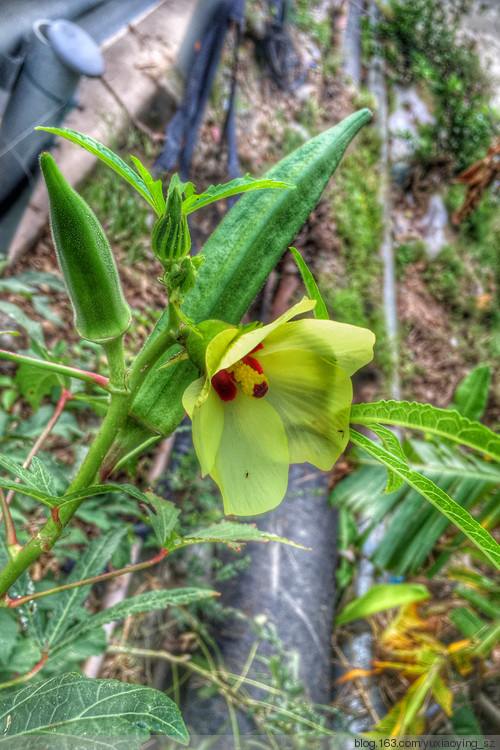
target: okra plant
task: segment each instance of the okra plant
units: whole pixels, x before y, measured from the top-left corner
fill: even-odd
[[[313,209],[350,141],[370,118],[369,110],[362,110],[308,142],[273,167],[263,179],[244,177],[197,194],[193,184],[173,177],[167,189],[133,156],[134,169],[103,145],[73,130],[46,128],[95,154],[144,198],[157,214],[150,241],[159,265],[150,282],[163,285],[166,310],[132,361],[125,358],[123,343],[132,320],[110,246],[95,214],[67,183],[50,154],[42,153],[40,162],[49,197],[51,229],[58,262],[74,312],[75,327],[82,338],[102,346],[109,365],[109,377],[60,364],[55,356],[40,349],[38,358],[2,350],[0,357],[60,375],[62,384],[61,411],[76,379],[100,389],[107,402],[102,424],[76,474],[63,493],[57,491],[49,469],[32,453],[22,465],[0,453],[0,464],[7,474],[0,481],[3,523],[0,533],[0,641],[11,652],[10,640],[22,631],[32,644],[23,672],[16,667],[0,686],[0,742],[22,736],[51,735],[51,748],[68,736],[86,735],[87,747],[95,747],[102,735],[116,748],[126,734],[129,747],[139,747],[151,731],[162,732],[187,745],[188,737],[177,707],[166,695],[147,687],[57,673],[57,659],[109,623],[130,614],[195,601],[216,592],[191,588],[145,592],[90,617],[82,606],[92,583],[154,565],[179,548],[209,540],[232,544],[249,540],[293,543],[232,519],[184,536],[177,529],[179,510],[169,501],[131,485],[109,481],[114,469],[126,456],[139,451],[157,437],[171,435],[187,411],[192,423],[193,439],[203,475],[210,474],[220,488],[226,514],[249,517],[275,508],[285,497],[289,464],[306,461],[329,471],[350,440],[387,468],[389,493],[406,482],[450,519],[494,566],[500,567],[500,548],[486,528],[429,479],[411,469],[396,436],[385,424],[429,432],[500,462],[500,436],[454,412],[421,404],[389,401],[352,406],[351,375],[371,360],[374,337],[369,330],[330,321],[313,277],[297,251],[293,251],[309,295],[269,325],[239,323],[277,261]],[[126,492],[145,506],[160,550],[151,560],[102,574],[119,541],[118,534],[105,534],[89,544],[64,585],[48,589],[32,582],[29,567],[54,546],[83,502],[109,492]],[[197,255],[192,256],[187,215],[217,200],[245,192]],[[24,546],[19,544],[8,502],[14,492],[37,501],[44,507],[45,521]],[[375,442],[349,425],[363,425],[376,435]],[[47,710],[64,702],[65,711]]]

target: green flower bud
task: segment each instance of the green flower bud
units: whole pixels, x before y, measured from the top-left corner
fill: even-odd
[[[175,186],[169,190],[166,203],[166,212],[155,224],[152,234],[152,245],[154,253],[165,268],[173,261],[179,261],[187,256],[191,248],[191,239],[186,217],[182,212],[182,195],[179,187]]]
[[[118,338],[125,333],[131,323],[131,311],[125,300],[112,251],[96,216],[80,195],[73,190],[64,178],[50,154],[44,152],[40,158],[40,164],[47,188],[50,204],[50,221],[53,240],[60,269],[73,307],[76,329],[83,338],[100,343]]]

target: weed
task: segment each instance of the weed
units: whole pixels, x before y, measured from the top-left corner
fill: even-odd
[[[371,28],[382,43],[384,55],[394,71],[395,79],[411,84],[421,81],[426,84],[433,97],[435,123],[421,127],[416,156],[425,162],[438,155],[451,155],[458,172],[483,156],[493,134],[498,128],[498,114],[488,106],[488,81],[472,48],[458,37],[459,25],[464,14],[471,6],[470,0],[456,0],[449,2],[442,0],[391,0],[384,20]],[[365,41],[364,47],[367,51],[370,45]]]

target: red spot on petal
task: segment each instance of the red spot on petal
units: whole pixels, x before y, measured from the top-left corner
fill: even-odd
[[[246,364],[252,368],[252,369],[262,375],[263,371],[263,370],[259,362],[254,358],[249,355],[245,355],[241,360],[244,364]]]
[[[253,394],[254,398],[261,398],[265,396],[268,391],[268,386],[267,382],[263,381],[265,382],[259,383],[254,385]]]
[[[224,370],[222,370],[213,376],[211,381],[212,385],[219,396],[225,402],[233,400],[237,393],[237,389],[231,374]]]

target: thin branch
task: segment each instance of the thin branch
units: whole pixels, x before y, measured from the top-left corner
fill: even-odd
[[[67,401],[72,397],[70,391],[63,387],[61,395],[56,406],[53,414],[28,455],[23,464],[23,469],[28,469],[34,456],[36,456],[48,436],[57,422],[63,411]],[[9,505],[15,494],[15,490],[10,490],[6,499],[7,505]],[[16,478],[16,482],[21,483],[20,479]]]
[[[165,558],[168,554],[168,550],[162,549],[157,555],[149,560],[96,576],[72,583],[46,590],[36,593],[8,600],[8,607],[12,609],[23,605],[30,601],[46,596],[62,592],[71,589],[115,578],[130,573],[146,569],[155,565]]]
[[[5,524],[6,534],[6,543],[10,555],[11,549],[15,549],[19,547],[15,528],[7,500],[3,488],[0,488],[0,505],[3,519]]]
[[[43,668],[46,663],[48,658],[48,654],[44,653],[41,658],[39,662],[30,670],[26,673],[7,682],[0,683],[0,690],[6,689],[28,681],[38,672]]]
[[[94,384],[108,391],[109,382],[107,378],[95,373],[64,365],[47,361],[5,350],[0,349],[0,359],[8,360],[20,364],[27,364],[49,371],[55,372],[62,375],[82,380],[89,383]]]

